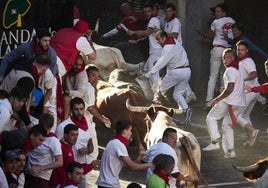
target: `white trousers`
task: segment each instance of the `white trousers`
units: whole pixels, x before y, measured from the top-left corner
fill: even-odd
[[[239,125],[243,128],[244,128],[246,124],[248,124],[252,125],[251,119],[250,118],[250,114],[254,107],[254,106],[256,103],[260,95],[259,93],[249,92],[251,93],[246,93],[246,106],[238,117],[237,121]]]
[[[144,66],[144,71],[147,72],[151,70],[154,65],[155,62],[161,57],[161,53],[162,49],[156,49],[152,51],[151,51],[148,59],[147,60],[145,65]],[[149,80],[153,93],[158,93],[159,91],[159,84],[158,86],[159,80],[159,71],[155,73],[149,78]]]
[[[223,85],[222,76],[223,76],[224,68],[222,61],[222,54],[225,48],[219,47],[213,47],[211,51],[210,52],[211,57],[210,58],[210,74],[208,84],[206,101],[210,101],[214,98],[214,94],[217,81],[220,73],[221,85]]]
[[[183,96],[183,95],[186,90],[188,86],[188,82],[189,82],[191,76],[191,72],[190,68],[182,68],[178,69],[168,70],[162,81],[160,88],[160,92],[164,95],[167,91],[169,89],[174,86],[173,98],[184,110],[188,108],[188,104],[187,104],[185,99]]]
[[[232,121],[230,115],[229,116],[228,104],[224,102],[221,100],[214,106],[212,108],[208,114],[206,118],[206,120],[208,131],[211,141],[213,141],[220,138],[220,135],[217,121],[223,118],[222,125],[222,146],[224,153],[228,153],[228,150],[234,149],[234,132],[231,126],[232,126]],[[235,117],[237,117],[241,113],[244,108],[245,107],[237,106],[232,106]]]

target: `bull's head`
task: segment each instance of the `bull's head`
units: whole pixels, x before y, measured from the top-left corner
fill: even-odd
[[[130,105],[129,100],[130,99],[127,99],[126,104],[127,109],[133,112],[135,112],[146,113],[146,117],[145,119],[147,127],[147,131],[149,131],[151,127],[152,123],[157,115],[159,111],[165,112],[168,116],[172,117],[175,114],[182,114],[183,112],[183,110],[181,109],[169,108],[159,105],[152,105],[148,107],[144,106],[134,106]]]
[[[257,179],[262,177],[262,176],[268,168],[268,158],[265,158],[258,161],[258,162],[249,166],[243,167],[233,165],[234,168],[239,171],[244,173],[244,177],[249,181],[256,181]]]

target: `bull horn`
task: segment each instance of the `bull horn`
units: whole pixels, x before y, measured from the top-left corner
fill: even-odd
[[[181,109],[176,109],[172,108],[174,112],[174,114],[182,114],[183,113],[183,109],[179,108]]]
[[[146,112],[148,108],[149,107],[139,106],[134,106],[130,105],[129,100],[128,98],[126,101],[126,105],[127,109],[133,112]]]
[[[254,164],[249,166],[243,167],[236,166],[233,164],[232,163],[233,168],[237,170],[237,171],[244,172],[250,172],[255,170],[260,167],[258,166],[260,165]]]

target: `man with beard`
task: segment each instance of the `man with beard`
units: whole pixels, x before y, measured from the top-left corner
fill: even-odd
[[[248,53],[248,45],[246,41],[241,40],[237,42],[236,47],[237,47],[236,51],[239,62],[239,67],[243,73],[244,79],[244,84],[249,86],[252,87],[259,86],[258,77],[255,63]],[[237,120],[238,124],[243,128],[244,128],[247,133],[247,141],[243,143],[244,146],[248,146],[252,147],[257,139],[259,131],[259,130],[254,128],[251,121],[250,116],[250,114],[254,107],[260,95],[260,93],[249,92],[245,94],[246,102],[246,106],[238,117]]]
[[[40,83],[37,84],[44,94],[43,105],[44,103],[44,109],[41,110],[42,111],[44,110],[44,113],[50,112],[54,117],[56,122],[56,104],[55,94],[52,94],[52,88],[56,83],[55,78],[59,79],[58,75],[59,69],[58,69],[56,52],[50,45],[51,34],[47,28],[38,28],[36,31],[36,35],[33,40],[27,43],[22,44],[15,49],[10,52],[11,53],[6,54],[1,62],[0,67],[0,83],[7,74],[8,74],[22,56],[26,59],[23,63],[32,63],[34,58],[39,54],[46,54],[49,58],[51,62],[49,69],[45,74],[40,77]]]
[[[84,101],[80,98],[76,97],[71,100],[70,105],[71,113],[72,113],[70,117],[58,125],[56,130],[56,134],[59,140],[62,140],[64,137],[64,129],[66,125],[70,124],[74,124],[79,127],[78,132],[78,138],[76,144],[73,146],[74,156],[75,161],[82,163],[90,164],[90,163],[97,158],[92,157],[92,153],[94,149],[92,142],[92,137],[93,129],[94,129],[90,121],[87,116],[84,116],[85,110],[85,105]]]
[[[58,67],[56,63],[57,58],[56,53],[52,47],[50,47],[50,41],[51,35],[48,29],[42,28],[40,28],[36,30],[36,35],[33,39],[33,40],[27,43],[22,44],[12,51],[4,56],[1,62],[0,67],[0,83],[10,70],[11,70],[13,65],[11,64],[13,63],[21,57],[24,56],[26,60],[25,62],[30,63],[33,61],[34,57],[38,54],[46,54],[48,55],[51,62],[50,69],[54,76],[58,73]]]
[[[85,69],[85,63],[82,56],[80,55],[79,55],[75,62],[70,71],[69,70],[63,78],[63,84],[64,96],[63,100],[64,104],[64,119],[67,119],[69,116],[70,107],[70,103],[71,99],[75,97],[79,97],[81,98],[85,95],[86,89],[85,85],[87,85],[88,79],[87,80],[87,75]]]
[[[1,100],[0,101],[0,133],[1,133],[5,130],[10,130],[14,128],[15,122],[16,121],[13,117],[13,114],[16,112],[20,111],[25,103],[28,97],[27,93],[25,92],[24,88],[20,87],[14,87],[10,93],[8,98]]]

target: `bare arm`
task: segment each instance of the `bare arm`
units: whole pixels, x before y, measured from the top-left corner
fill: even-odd
[[[85,155],[89,154],[93,152],[94,148],[92,141],[92,139],[91,137],[88,141],[87,147],[85,147],[78,149],[79,154],[84,155]]]
[[[48,102],[52,94],[52,88],[48,89],[47,89],[45,94],[44,97],[44,104],[48,103],[47,102],[47,100]]]
[[[257,72],[255,71],[251,72],[250,72],[248,76],[243,80],[245,81],[249,81],[254,79],[257,78]]]
[[[94,52],[93,52],[89,54],[87,54],[87,57],[91,60],[95,60],[96,58],[96,51],[93,44],[91,35],[93,34],[91,33],[87,33],[87,35],[86,33],[87,39],[90,45]]]
[[[102,122],[108,127],[110,127],[111,124],[110,119],[101,114],[98,108],[94,105],[90,106],[86,109],[94,116],[94,117],[98,119]]]
[[[29,173],[34,175],[37,174],[42,171],[53,169],[63,166],[63,159],[62,155],[56,155],[55,157],[55,161],[49,164],[42,166],[33,166],[30,170],[29,168]]]
[[[213,99],[211,103],[213,107],[215,104],[216,104],[221,100],[225,98],[231,94],[233,92],[235,83],[228,83],[227,87],[226,87],[220,95]]]
[[[140,30],[136,31],[128,30],[127,33],[129,35],[136,35],[140,37],[143,36],[149,36],[154,30],[152,28],[148,28],[145,30]]]
[[[168,33],[167,36],[173,38],[177,39],[179,35],[179,33],[175,32],[171,33]]]
[[[152,163],[137,163],[133,161],[132,160],[129,156],[121,156],[121,158],[127,167],[131,169],[132,170],[143,170],[147,168],[152,167]]]
[[[196,32],[200,35],[206,39],[210,40],[214,40],[213,39],[215,35],[215,31],[210,30],[208,33],[203,32],[197,29],[196,28]]]

